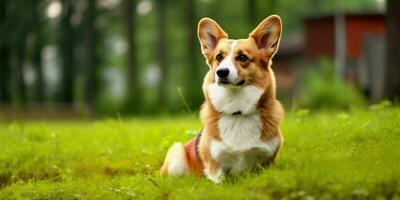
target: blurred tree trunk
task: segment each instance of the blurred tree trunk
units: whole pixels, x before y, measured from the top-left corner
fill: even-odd
[[[18,101],[20,105],[25,105],[27,101],[26,86],[24,79],[24,64],[26,53],[25,54],[26,40],[26,33],[27,32],[23,31],[17,35],[19,35],[19,40],[16,45],[15,48],[15,77],[18,100]]]
[[[248,8],[248,21],[251,23],[252,29],[256,26],[264,19],[270,15],[275,14],[279,14],[277,11],[278,5],[278,1],[276,0],[269,0],[261,1],[253,0],[249,0],[248,3],[247,10]]]
[[[85,63],[87,71],[86,70],[87,75],[85,93],[85,98],[86,102],[89,106],[93,108],[95,102],[98,89],[98,83],[99,85],[98,76],[98,68],[96,48],[97,44],[97,33],[95,28],[96,12],[96,0],[88,0],[88,5],[85,13],[84,20],[84,27],[85,39],[84,43],[85,53]]]
[[[7,32],[3,32],[1,37],[0,40],[0,103],[9,103],[11,99],[10,88],[10,51],[9,44],[6,38],[8,38],[5,34],[9,33]],[[5,30],[6,26],[6,17],[7,1],[0,1],[0,26],[1,30]]]
[[[167,73],[165,56],[166,30],[165,32],[166,16],[166,0],[157,0],[157,15],[158,13],[157,19],[158,23],[157,30],[157,34],[158,46],[157,50],[158,66],[159,64],[161,74],[159,83],[159,87],[158,104],[162,107],[166,106],[167,96],[167,88],[168,90],[167,83],[168,77]]]
[[[136,24],[135,23],[135,5],[136,5],[134,0],[122,0],[122,10],[125,26],[124,24],[125,30],[125,38],[127,45],[127,51],[125,57],[127,68],[127,76],[128,86],[127,97],[125,105],[126,109],[130,112],[137,112],[139,107],[136,105],[139,105],[141,101],[140,86],[138,71],[137,57],[136,53],[135,36],[136,36],[135,31]]]
[[[277,13],[277,9],[278,1],[276,0],[269,0],[269,9],[270,13],[267,15],[275,14],[279,14]]]
[[[185,67],[187,72],[185,78],[186,78],[185,85],[186,85],[185,92],[185,97],[188,101],[191,107],[198,107],[201,103],[203,99],[201,89],[201,79],[200,70],[198,65],[197,58],[199,48],[196,44],[198,43],[197,34],[196,8],[196,4],[195,0],[186,0],[186,10],[185,14],[187,31],[187,40],[188,38],[187,45],[187,64]]]
[[[29,14],[33,11],[29,4],[22,0],[15,0],[13,1],[7,1],[6,8],[6,18],[5,24],[1,24],[7,28],[5,28],[7,35],[1,35],[0,37],[5,38],[8,47],[10,59],[9,76],[12,79],[8,81],[11,85],[10,89],[11,101],[15,100],[20,105],[26,105],[27,99],[27,91],[25,82],[24,77],[24,64],[26,57],[27,41],[27,37],[29,30],[29,23],[31,18]]]
[[[247,3],[247,10],[248,8],[247,13],[248,20],[250,27],[250,28],[254,28],[257,24],[258,23],[260,23],[257,20],[256,11],[257,9],[256,4],[256,0],[248,0]]]
[[[400,1],[396,0],[387,0],[387,4],[386,29],[386,53],[385,80],[384,93],[385,97],[390,98],[388,99],[393,99],[400,96]]]
[[[41,56],[43,48],[43,38],[42,34],[40,30],[37,30],[36,35],[35,48],[34,46],[33,64],[35,68],[37,76],[36,85],[36,102],[41,103],[43,103],[45,99],[45,90],[44,79],[42,61],[42,56]]]
[[[10,80],[10,69],[9,62],[10,52],[8,46],[4,44],[0,44],[0,103],[9,103],[11,99],[9,84]],[[3,40],[2,43],[6,43]]]
[[[61,87],[59,91],[58,98],[59,102],[69,104],[73,103],[74,97],[74,85],[75,77],[74,54],[73,56],[74,50],[74,35],[73,28],[71,24],[71,17],[73,13],[73,4],[74,4],[73,0],[61,0],[63,6],[60,24],[59,41],[59,49],[61,61]]]
[[[40,0],[35,0],[33,6],[34,4],[33,11],[33,19],[32,19],[34,26],[33,25],[33,30],[35,37],[35,41],[34,45],[32,63],[35,68],[37,76],[36,87],[36,99],[35,99],[37,103],[43,103],[45,98],[44,90],[45,90],[43,74],[42,60],[42,56],[41,56],[43,48],[43,36],[44,32],[42,31],[43,23],[40,13],[38,9],[40,2]]]

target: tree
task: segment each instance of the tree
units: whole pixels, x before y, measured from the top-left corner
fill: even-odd
[[[61,70],[62,74],[61,81],[61,87],[59,91],[58,98],[59,102],[69,104],[73,102],[74,98],[74,83],[75,79],[74,52],[74,30],[71,24],[71,17],[73,13],[73,8],[74,0],[62,0],[63,7],[60,25],[59,40],[59,49],[61,61]]]
[[[10,50],[9,45],[6,38],[8,38],[6,34],[9,33],[3,30],[7,30],[7,17],[6,13],[8,4],[10,2],[6,1],[0,1],[0,26],[2,38],[0,41],[0,103],[5,103],[10,102],[11,98],[10,89],[10,84],[9,86],[10,80]]]
[[[387,0],[387,4],[386,29],[386,54],[385,75],[384,92],[386,98],[387,96],[390,100],[400,96],[400,1],[396,0]]]
[[[257,23],[256,7],[257,9],[256,4],[256,0],[248,0],[247,3],[247,16],[249,24],[251,27],[251,28],[257,25],[258,21]]]
[[[158,91],[159,89],[158,96],[158,104],[162,107],[166,104],[167,96],[167,88],[168,90],[167,84],[168,76],[166,66],[166,54],[165,50],[166,36],[165,26],[166,22],[166,0],[157,0],[157,15],[158,13],[157,20],[158,24],[157,29],[157,41],[158,45],[157,50],[157,58],[161,73]]]
[[[141,98],[140,89],[140,84],[138,72],[138,66],[137,61],[135,37],[136,36],[135,29],[136,25],[135,20],[135,16],[132,11],[135,6],[135,2],[132,0],[123,0],[121,5],[122,5],[123,20],[124,24],[125,32],[125,38],[127,45],[127,51],[125,56],[127,71],[128,92],[125,104],[126,109],[130,112],[137,112],[138,107],[132,105],[139,105],[141,101],[140,96]]]
[[[32,27],[32,31],[35,37],[34,45],[33,49],[32,62],[36,72],[37,76],[36,87],[35,86],[36,94],[36,102],[40,103],[44,103],[43,102],[45,98],[45,93],[42,61],[42,53],[44,41],[43,21],[40,10],[39,11],[40,5],[41,0],[34,0],[32,3],[33,9],[32,7],[33,12],[32,13],[33,17],[32,18],[32,22],[33,26]]]
[[[84,41],[85,56],[86,74],[85,97],[86,103],[90,106],[94,106],[97,94],[99,81],[98,80],[98,57],[96,53],[97,41],[97,34],[95,26],[95,22],[97,13],[96,8],[96,0],[88,0],[87,2],[88,4],[84,16],[84,36],[85,40]]]
[[[199,49],[197,45],[198,41],[197,36],[197,28],[195,8],[195,0],[187,0],[186,3],[185,16],[187,31],[187,39],[188,37],[186,55],[187,53],[187,64],[185,67],[187,73],[185,77],[186,78],[185,85],[186,85],[185,92],[188,101],[192,106],[197,108],[202,101],[201,82],[199,71],[200,71],[197,60],[198,50]]]
[[[10,102],[11,98],[10,89],[9,90],[10,76],[9,78],[10,72],[9,59],[10,55],[10,51],[7,45],[2,41],[2,44],[0,44],[0,103],[6,103]]]
[[[27,101],[26,86],[24,78],[24,62],[26,58],[26,41],[29,29],[28,22],[29,24],[29,12],[25,12],[21,14],[16,14],[22,11],[31,10],[23,1],[17,0],[13,2],[13,8],[16,9],[12,11],[13,19],[15,16],[16,25],[13,30],[13,39],[11,42],[12,55],[14,58],[14,65],[13,78],[15,82],[16,90],[16,95],[18,98],[18,103],[23,106]]]

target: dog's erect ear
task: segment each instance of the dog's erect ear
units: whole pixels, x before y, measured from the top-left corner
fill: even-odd
[[[282,25],[280,17],[277,15],[271,15],[265,19],[251,32],[249,36],[254,39],[256,43],[258,48],[262,51],[268,53],[271,57],[276,53],[278,49],[281,36]]]
[[[217,23],[213,20],[209,18],[202,18],[199,23],[198,26],[198,36],[201,44],[202,52],[206,57],[215,49],[219,40],[223,38],[227,38],[228,36]]]

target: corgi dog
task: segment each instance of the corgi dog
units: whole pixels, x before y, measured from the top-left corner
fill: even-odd
[[[197,136],[185,144],[175,143],[169,150],[160,171],[162,177],[169,175],[195,175],[205,177],[216,183],[222,182],[227,174],[238,174],[242,172],[255,170],[262,166],[267,166],[274,161],[283,142],[280,127],[284,112],[280,103],[276,98],[276,88],[275,77],[271,67],[273,57],[278,49],[281,36],[282,25],[280,17],[276,15],[271,15],[262,21],[249,35],[247,39],[230,39],[221,27],[213,20],[209,18],[202,18],[198,25],[198,35],[201,45],[201,49],[209,69],[204,79],[202,87],[205,97],[205,101],[201,108],[200,117],[204,127]]]

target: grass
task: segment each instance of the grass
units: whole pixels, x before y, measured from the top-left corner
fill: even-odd
[[[285,143],[275,164],[259,173],[232,177],[222,184],[216,185],[209,181],[192,177],[159,179],[158,169],[162,162],[167,149],[174,141],[185,141],[194,136],[189,133],[201,128],[199,120],[194,117],[176,117],[140,118],[127,120],[107,119],[91,122],[32,122],[26,121],[0,122],[0,199],[43,199],[47,198],[86,199],[248,199],[353,199],[400,198],[400,108],[383,104],[364,110],[354,110],[347,112],[310,112],[304,109],[287,115],[282,128],[285,139]]]

